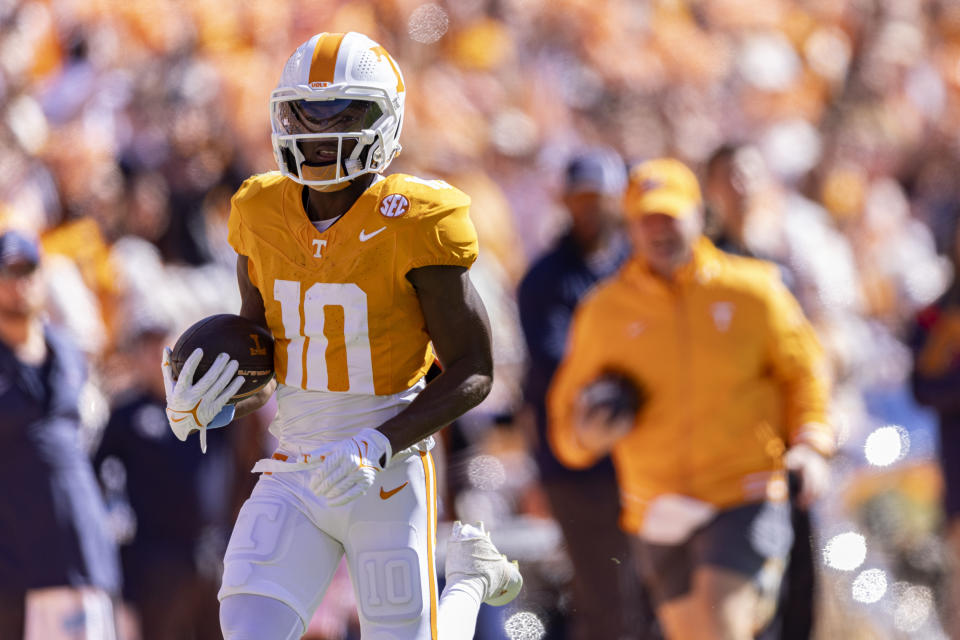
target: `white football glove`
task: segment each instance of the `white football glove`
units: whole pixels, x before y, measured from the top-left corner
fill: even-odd
[[[162,368],[166,393],[166,413],[171,429],[179,440],[185,441],[188,435],[199,429],[201,450],[205,453],[207,443],[206,432],[209,425],[226,406],[231,397],[235,395],[244,382],[244,377],[235,375],[238,368],[237,361],[231,360],[228,354],[221,353],[210,368],[198,382],[193,382],[194,373],[203,355],[202,349],[197,348],[186,360],[180,372],[178,379],[174,382],[171,365],[171,349],[164,348]]]
[[[317,495],[325,497],[329,506],[341,506],[363,495],[373,484],[378,473],[389,464],[392,454],[391,444],[383,432],[368,427],[351,438],[340,441],[323,454],[322,462],[315,468],[310,481],[310,487]]]

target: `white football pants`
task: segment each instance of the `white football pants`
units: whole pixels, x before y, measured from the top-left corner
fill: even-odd
[[[396,462],[379,474],[377,482],[365,495],[342,507],[330,507],[308,487],[311,470],[263,474],[240,512],[225,555],[223,580],[219,595],[221,602],[221,622],[226,640],[285,640],[302,635],[329,585],[342,556],[346,556],[356,598],[363,640],[455,640],[472,637],[480,602],[476,589],[446,589],[443,621],[456,620],[456,628],[440,630],[435,562],[436,516],[435,472],[431,455],[423,451]],[[278,601],[286,606],[260,602],[267,599]]]

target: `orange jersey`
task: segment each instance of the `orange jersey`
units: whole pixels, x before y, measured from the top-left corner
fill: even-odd
[[[348,211],[325,232],[316,230],[302,206],[302,186],[274,171],[249,178],[233,197],[229,225],[229,242],[239,254],[248,257],[249,278],[262,294],[268,325],[275,338],[275,368],[279,383],[304,390],[361,394],[392,395],[410,388],[425,374],[434,358],[417,294],[405,275],[413,268],[435,265],[470,266],[477,257],[477,236],[468,214],[470,198],[442,180],[425,180],[404,174],[393,174],[372,184]]]
[[[621,371],[643,386],[648,397],[632,431],[615,444],[613,451],[624,505],[623,524],[628,531],[639,531],[648,503],[661,494],[682,494],[725,508],[776,496],[782,487],[782,454],[785,447],[803,442],[828,455],[833,451],[834,435],[827,418],[828,383],[821,348],[813,330],[772,264],[722,253],[704,238],[694,249],[694,258],[670,285],[656,276],[636,257],[584,299],[574,314],[567,354],[553,380],[549,394],[549,439],[556,456],[569,467],[588,467],[597,456],[580,442],[574,428],[574,408],[581,390],[605,371]]]

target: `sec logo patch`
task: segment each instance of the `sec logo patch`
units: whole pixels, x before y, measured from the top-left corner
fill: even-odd
[[[381,201],[379,212],[386,217],[392,218],[401,216],[406,213],[409,208],[409,202],[405,196],[396,193],[385,196]]]

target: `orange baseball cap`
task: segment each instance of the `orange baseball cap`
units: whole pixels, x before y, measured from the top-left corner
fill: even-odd
[[[624,198],[624,211],[628,218],[657,213],[667,215],[678,219],[687,217],[702,205],[702,197],[698,179],[691,169],[681,162],[672,158],[660,158],[641,163],[631,170]]]

